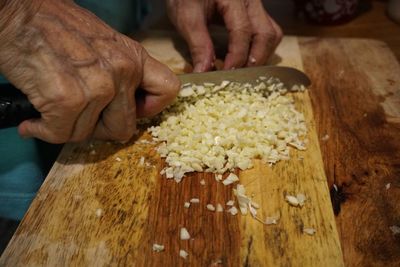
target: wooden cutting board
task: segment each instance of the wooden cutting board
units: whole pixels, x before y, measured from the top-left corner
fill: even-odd
[[[191,175],[178,184],[159,175],[163,163],[151,145],[131,143],[120,145],[105,143],[66,145],[9,245],[0,260],[0,265],[11,266],[39,265],[43,266],[74,265],[105,266],[109,265],[148,266],[208,266],[212,265],[235,266],[343,266],[343,256],[332,208],[311,105],[310,95],[317,94],[322,74],[314,70],[331,55],[326,51],[331,49],[336,57],[345,52],[348,61],[359,59],[357,53],[361,43],[371,51],[385,51],[374,41],[352,40],[352,46],[345,47],[346,42],[338,39],[331,41],[285,37],[277,52],[274,63],[303,69],[303,57],[311,62],[306,69],[316,82],[309,92],[295,95],[297,108],[304,112],[309,130],[309,144],[306,152],[291,151],[292,160],[279,163],[271,168],[256,161],[254,169],[239,173],[240,181],[261,207],[261,217],[279,214],[281,218],[277,225],[265,226],[248,216],[214,213],[207,210],[206,204],[224,203],[232,198],[232,187],[217,183],[212,175],[200,173]],[[151,54],[179,73],[191,68],[186,62],[187,53],[179,54],[175,48],[180,46],[159,34],[153,34],[142,42]],[[302,209],[291,207],[283,200],[286,193],[293,194],[302,192],[310,199]],[[356,253],[358,248],[352,248],[348,261],[358,265],[366,259],[363,253]],[[395,119],[398,115],[394,99],[390,98],[383,106]],[[179,227],[186,227],[192,236],[190,241],[179,240]],[[188,210],[183,207],[184,202],[194,197],[200,198],[200,204],[193,204]],[[313,237],[302,233],[303,227],[314,227],[317,231]],[[159,253],[152,252],[153,243],[163,244],[166,251]],[[329,71],[346,70],[332,64],[329,70],[322,66],[329,82]],[[179,249],[185,249],[189,254],[187,261],[179,257]],[[207,182],[205,186],[200,185],[201,178]],[[351,219],[347,228],[354,229]],[[145,164],[139,163],[142,155],[145,159]],[[390,262],[395,262],[400,258],[392,257]],[[363,62],[368,69],[371,62]],[[140,138],[145,139],[150,136],[142,134]]]

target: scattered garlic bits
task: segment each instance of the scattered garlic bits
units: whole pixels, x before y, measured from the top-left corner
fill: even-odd
[[[305,228],[303,229],[303,233],[304,233],[308,235],[312,235],[311,236],[315,234],[316,232],[317,231],[313,228]]]
[[[234,215],[238,214],[238,209],[234,206],[231,207],[231,208],[227,210],[231,215],[235,216]]]
[[[188,255],[189,255],[187,251],[186,253],[186,251],[181,249],[179,252],[179,256],[183,258],[183,259],[187,259]]]
[[[296,195],[298,196],[287,195],[285,196],[285,200],[292,206],[299,207],[303,207],[306,200],[306,196],[303,194],[300,193]]]
[[[233,173],[230,173],[226,179],[222,181],[224,182],[222,182],[225,186],[228,185],[229,185],[238,181],[239,181],[239,179],[237,175]]]
[[[186,228],[182,227],[180,230],[180,239],[183,240],[188,240],[190,239],[190,235]]]
[[[157,252],[161,252],[164,251],[165,248],[164,245],[157,244],[153,244],[153,251]]]
[[[214,211],[217,209],[213,206],[215,205],[209,204],[207,204],[206,207],[209,211]]]
[[[264,224],[268,225],[272,225],[274,224],[275,226],[280,218],[280,216],[276,215],[278,216],[274,216],[266,217]]]
[[[291,95],[285,95],[287,89],[276,79],[272,78],[268,80],[260,80],[260,84],[254,85],[225,81],[218,85],[207,83],[202,85],[184,84],[176,101],[159,115],[159,125],[148,128],[154,140],[161,143],[157,149],[168,165],[164,172],[167,178],[174,178],[178,183],[186,173],[195,171],[202,172],[224,173],[239,168],[243,170],[253,168],[252,159],[259,158],[266,163],[273,164],[281,160],[288,160],[290,147],[305,150],[305,143],[301,140],[306,134],[306,126],[303,114],[296,110]]]

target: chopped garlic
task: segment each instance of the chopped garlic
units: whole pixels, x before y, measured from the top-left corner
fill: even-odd
[[[304,204],[306,200],[306,196],[304,194],[299,193],[296,197],[298,201],[300,206],[302,207]]]
[[[394,235],[400,234],[400,227],[396,225],[393,225],[389,227],[393,234]]]
[[[222,175],[220,174],[215,174],[215,180],[218,182],[222,180]]]
[[[187,251],[186,253],[186,251],[181,249],[179,252],[179,256],[185,259],[187,259],[188,255],[189,255]]]
[[[115,160],[119,162],[123,161],[122,160],[120,157],[116,157]]]
[[[153,251],[158,252],[164,251],[164,245],[157,244],[153,244]]]
[[[317,231],[313,228],[303,228],[303,233],[310,235],[314,235],[316,232]]]
[[[208,204],[207,203],[206,208],[211,211],[215,211],[216,209],[212,204]]]
[[[251,204],[251,202],[249,202],[248,205],[249,211],[253,218],[256,218],[257,216],[257,211]]]
[[[200,85],[189,84],[183,85],[180,94],[175,102],[160,114],[156,119],[161,124],[147,128],[154,140],[160,143],[157,150],[171,170],[166,171],[166,178],[173,178],[178,182],[182,180],[186,173],[197,171],[211,172],[220,174],[239,168],[243,170],[253,167],[252,159],[259,158],[265,163],[274,164],[279,161],[289,159],[290,146],[302,150],[306,149],[303,139],[307,132],[304,115],[295,109],[293,97],[284,94],[288,91],[277,78],[269,78],[254,86],[250,84],[241,84],[236,82],[224,81],[218,85],[207,83]],[[223,176],[216,176],[216,181],[221,180]]]
[[[233,206],[235,202],[233,201],[235,200],[230,200],[225,204],[228,206]]]
[[[197,198],[192,198],[190,201],[190,203],[200,203],[200,200]]]
[[[97,217],[101,217],[103,213],[103,210],[100,208],[96,209],[96,213],[95,211]]]
[[[217,212],[223,212],[223,208],[221,204],[218,203],[216,209]]]
[[[247,213],[247,208],[251,201],[251,200],[245,193],[245,189],[243,185],[239,184],[238,184],[236,188],[236,189],[233,190],[235,196],[236,196],[238,203],[240,211],[243,214],[241,215],[246,215]]]
[[[145,161],[145,158],[142,156],[139,161],[139,165],[144,165]]]
[[[280,216],[272,216],[270,217],[266,217],[265,222],[263,222],[267,225],[277,224],[277,222],[280,218]]]
[[[233,183],[239,181],[239,179],[237,175],[233,173],[230,173],[226,179],[222,182],[225,186]]]
[[[204,186],[206,183],[204,179],[202,179],[201,181],[200,179],[200,184]]]
[[[232,206],[229,210],[228,208],[228,212],[229,212],[233,215],[239,214],[238,213],[238,209],[234,206]]]
[[[389,190],[391,186],[391,183],[387,183],[385,186],[386,190]]]
[[[258,209],[260,208],[259,204],[256,203],[252,201],[251,200],[250,204],[253,208]]]
[[[287,196],[285,198],[288,203],[293,206],[299,206],[300,204],[297,198],[293,196],[289,195],[285,195]]]
[[[325,135],[320,139],[325,142],[326,141],[330,138],[328,134]]]
[[[173,170],[173,168],[171,167],[167,168],[166,167],[165,172],[166,178],[170,178],[169,179],[174,177]]]
[[[182,97],[187,97],[192,96],[195,92],[192,87],[185,87],[181,89],[179,93],[179,96]]]
[[[186,228],[184,227],[183,226],[180,230],[180,239],[183,240],[188,240],[190,239],[190,235]]]
[[[189,208],[191,203],[189,202],[185,202],[184,205],[185,208]]]

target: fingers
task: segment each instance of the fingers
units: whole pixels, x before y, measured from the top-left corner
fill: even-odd
[[[140,86],[145,93],[136,101],[137,117],[150,117],[155,115],[160,112],[174,100],[180,89],[180,81],[172,71],[167,67],[148,55],[144,58],[143,75],[142,82]]]
[[[282,31],[278,25],[275,22],[267,13],[264,9],[262,3],[259,1],[249,1],[248,12],[253,33],[253,38],[247,63],[247,66],[256,66],[265,64],[270,56],[271,56],[282,38]]]
[[[210,70],[214,66],[215,54],[213,44],[207,28],[207,19],[204,12],[204,7],[202,1],[187,1],[179,4],[173,3],[169,5],[169,15],[172,21],[175,25],[177,29],[188,44],[193,62],[194,72],[202,72]]]
[[[223,16],[226,27],[229,33],[229,39],[228,52],[226,56],[224,65],[224,69],[230,69],[240,67],[246,64],[248,56],[248,54],[251,38],[251,26],[244,1],[236,0],[217,0],[217,7],[221,15]]]
[[[105,140],[114,140],[123,142],[127,141],[135,134],[136,130],[136,108],[134,99],[134,95],[135,85],[128,87],[120,87],[118,93],[107,107],[103,110],[101,118],[98,122],[94,131],[93,137],[96,139]]]
[[[115,93],[115,86],[113,78],[108,69],[100,68],[96,64],[88,67],[79,69],[79,75],[81,79],[81,85],[85,87],[84,90],[85,97],[88,101],[88,103],[77,119],[74,128],[72,135],[68,141],[71,142],[78,142],[90,138],[94,130],[99,119],[99,117],[102,111],[113,98]]]

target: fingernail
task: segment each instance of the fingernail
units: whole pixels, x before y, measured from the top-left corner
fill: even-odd
[[[193,70],[193,72],[202,72],[202,65],[201,64],[197,64],[197,66],[196,64]]]
[[[249,58],[249,62],[252,64],[255,64],[256,63],[256,59],[254,57],[250,56]]]

